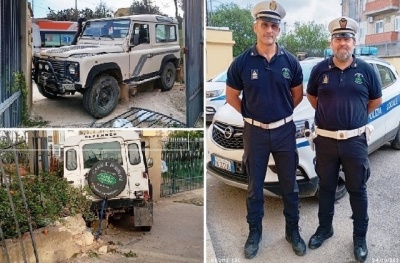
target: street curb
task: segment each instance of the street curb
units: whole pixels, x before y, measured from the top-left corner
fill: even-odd
[[[216,256],[213,245],[211,239],[210,235],[209,234],[208,228],[206,228],[206,262],[217,262],[216,257]]]

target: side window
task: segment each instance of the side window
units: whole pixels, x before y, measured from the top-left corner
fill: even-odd
[[[72,171],[77,169],[77,158],[76,151],[73,149],[71,149],[66,151],[66,166],[67,170]]]
[[[384,66],[379,64],[376,64],[376,66],[378,70],[379,76],[381,80],[382,85],[382,89],[384,89],[389,86],[393,84],[396,80],[394,75],[390,68]]]
[[[172,42],[177,41],[176,26],[174,25],[165,25],[160,24],[156,25],[156,41],[157,43],[164,42]]]
[[[141,160],[139,148],[137,144],[135,143],[133,143],[128,145],[128,155],[130,164],[135,165],[140,164]]]
[[[147,24],[143,24],[135,23],[134,25],[133,34],[133,38],[137,40],[134,40],[135,43],[142,44],[150,43],[149,32],[149,25]]]

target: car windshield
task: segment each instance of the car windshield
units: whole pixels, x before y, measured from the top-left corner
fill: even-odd
[[[87,21],[83,32],[81,36],[84,37],[105,37],[113,39],[116,38],[124,38],[128,35],[131,21],[130,19],[117,19],[115,20],[90,21]]]
[[[303,74],[303,87],[304,95],[306,95],[307,83],[308,83],[311,71],[316,64],[322,60],[304,60],[299,62],[302,68]]]
[[[225,83],[227,78],[227,71],[225,71],[221,73],[212,79],[208,81],[210,82],[221,82]]]

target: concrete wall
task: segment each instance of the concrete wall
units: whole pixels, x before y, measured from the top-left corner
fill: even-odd
[[[219,28],[206,28],[206,66],[205,70],[206,80],[209,80],[228,68],[233,59],[233,46],[235,43],[232,39],[232,31],[227,29]]]

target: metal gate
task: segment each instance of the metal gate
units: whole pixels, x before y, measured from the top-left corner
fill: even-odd
[[[184,191],[187,191],[195,189],[203,188],[204,182],[204,158],[203,160],[204,152],[204,138],[169,138],[163,141],[163,148],[161,157],[163,162],[162,170],[161,196],[169,195]]]
[[[22,101],[21,91],[17,91],[13,90],[14,79],[13,75],[17,72],[21,72],[21,43],[20,39],[21,35],[21,8],[21,1],[3,0],[0,3],[0,83],[0,127],[18,127],[21,123]]]
[[[204,28],[203,24],[204,20],[204,1],[190,1],[186,0],[184,3],[184,9],[185,13],[184,17],[185,27],[185,73],[186,95],[186,109],[187,127],[194,127],[195,124],[199,119],[203,113],[204,98],[203,89],[204,84],[203,71]]]

